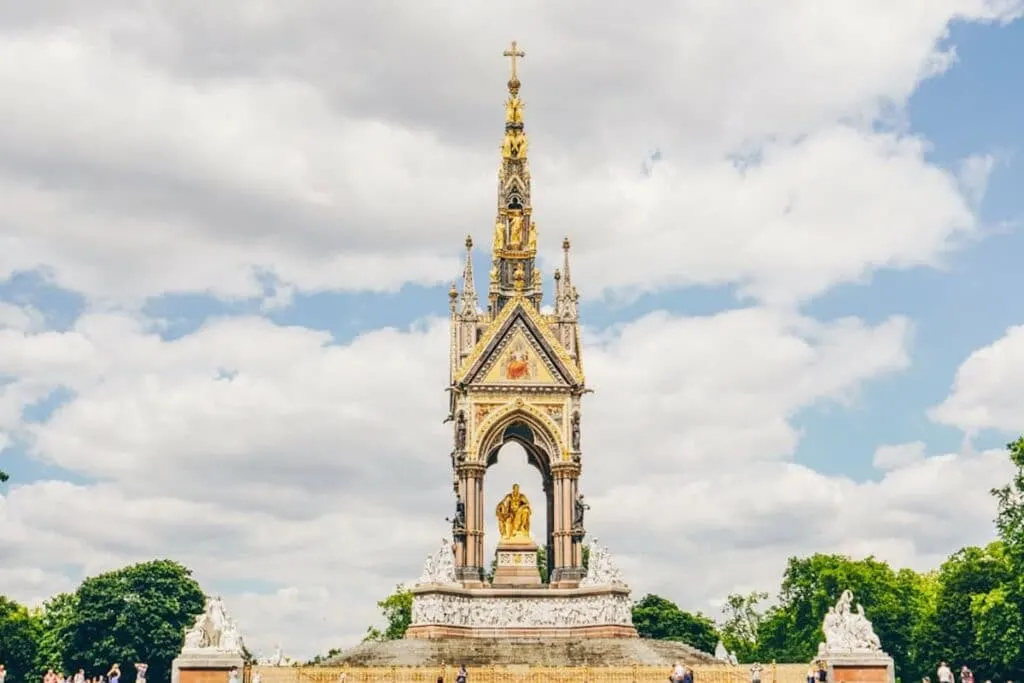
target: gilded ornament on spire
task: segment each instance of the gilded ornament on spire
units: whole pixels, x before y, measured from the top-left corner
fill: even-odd
[[[517,59],[525,57],[525,52],[518,48],[517,42],[513,40],[509,49],[503,52],[503,56],[510,58],[510,64],[511,68],[509,84],[510,91],[518,91],[519,85],[519,81],[517,75]]]

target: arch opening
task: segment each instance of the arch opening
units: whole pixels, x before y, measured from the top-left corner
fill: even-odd
[[[488,468],[484,483],[485,541],[484,546],[485,570],[488,580],[493,576],[497,546],[500,540],[495,511],[496,506],[515,484],[519,484],[521,492],[525,494],[531,506],[530,534],[538,546],[538,559],[542,581],[547,584],[553,561],[554,503],[550,472],[546,460],[548,456],[525,435],[531,431],[526,425],[513,425],[506,429],[501,442],[488,453],[486,460]]]

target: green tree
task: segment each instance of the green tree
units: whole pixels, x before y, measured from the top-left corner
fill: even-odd
[[[952,555],[942,564],[938,572],[938,585],[934,609],[928,615],[930,624],[918,634],[919,659],[917,665],[930,671],[940,659],[952,662],[970,662],[978,676],[991,676],[1002,672],[991,670],[991,664],[978,652],[976,616],[980,614],[973,609],[976,599],[1004,586],[1010,578],[1012,570],[1002,543],[997,541],[984,548],[976,547],[963,548]],[[983,601],[977,604],[977,609],[989,615]]]
[[[972,598],[972,618],[975,624],[975,641],[989,666],[1001,668],[1005,676],[1014,680],[1024,679],[1024,623],[1024,521],[1024,436],[1007,445],[1008,455],[1015,469],[1009,484],[991,491],[997,501],[996,526],[1005,551],[1009,572],[1002,584],[983,596],[977,595]]]
[[[411,623],[412,617],[412,602],[413,596],[411,590],[398,584],[395,592],[377,603],[387,624],[384,632],[371,625],[368,629],[363,641],[401,640]]]
[[[65,665],[65,655],[68,651],[74,627],[74,617],[77,611],[78,603],[76,595],[72,593],[60,593],[45,601],[42,607],[33,614],[37,647],[33,677],[38,681],[49,668],[69,673],[68,669]]]
[[[693,614],[682,610],[674,603],[660,596],[649,594],[634,604],[632,611],[633,622],[640,636],[646,638],[681,641],[708,653],[713,652],[718,640],[718,633],[714,623],[701,613]]]
[[[105,673],[112,663],[120,663],[126,678],[131,679],[134,674],[133,662],[149,663],[147,678],[153,682],[169,680],[171,662],[180,650],[184,632],[204,608],[204,594],[188,569],[171,560],[157,560],[134,565],[86,579],[75,592],[79,607],[73,619],[73,632],[63,661],[72,669],[85,668],[88,674]]]
[[[32,675],[36,656],[35,628],[29,610],[23,606],[3,596],[0,596],[0,663],[4,664],[8,672],[7,683],[27,683]]]
[[[758,658],[758,630],[764,617],[764,610],[759,606],[769,597],[767,592],[754,591],[745,595],[739,594],[731,594],[727,597],[726,602],[722,609],[723,619],[719,629],[723,643],[730,652],[734,653],[739,661],[750,662]]]
[[[9,475],[5,472],[2,470],[0,470],[0,483],[4,483],[8,481],[9,479]]]

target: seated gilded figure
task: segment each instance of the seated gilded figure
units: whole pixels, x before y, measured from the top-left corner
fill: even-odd
[[[514,484],[511,491],[500,501],[496,508],[496,513],[499,531],[502,540],[530,540],[530,526],[531,508],[526,496],[520,492],[519,484]]]

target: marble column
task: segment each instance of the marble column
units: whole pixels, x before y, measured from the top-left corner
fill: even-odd
[[[551,573],[551,584],[560,587],[572,587],[577,585],[582,575],[581,558],[577,545],[573,541],[572,534],[573,502],[576,494],[579,471],[579,464],[569,461],[561,461],[553,466],[555,508],[554,513],[554,551],[555,561]]]
[[[483,477],[487,467],[482,464],[473,462],[461,464],[458,470],[460,485],[466,508],[466,538],[461,552],[456,552],[456,570],[458,578],[467,586],[477,586],[482,584],[484,520],[483,513]]]

